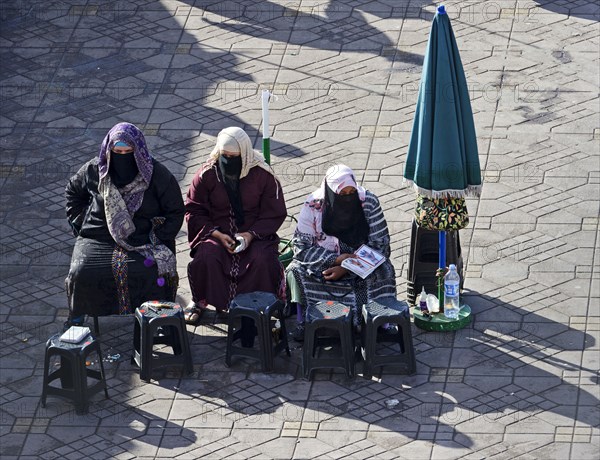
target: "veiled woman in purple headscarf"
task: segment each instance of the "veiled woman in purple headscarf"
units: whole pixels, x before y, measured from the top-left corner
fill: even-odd
[[[66,186],[66,213],[76,239],[69,273],[66,282],[70,313],[68,324],[79,324],[83,319],[85,314],[95,316],[132,313],[144,301],[156,299],[174,300],[178,284],[175,254],[175,238],[183,222],[185,210],[180,188],[175,178],[167,169],[150,155],[142,132],[131,123],[119,123],[112,128],[103,140],[98,156],[83,165]]]

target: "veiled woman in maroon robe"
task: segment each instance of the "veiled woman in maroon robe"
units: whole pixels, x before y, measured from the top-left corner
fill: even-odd
[[[188,226],[188,237],[193,259],[187,267],[193,302],[186,310],[186,321],[193,324],[198,321],[207,305],[212,305],[220,312],[227,311],[230,302],[236,294],[257,291],[271,292],[279,296],[285,291],[283,269],[278,259],[278,231],[286,216],[286,208],[281,186],[260,154],[252,149],[252,144],[248,136],[242,129],[231,127],[220,132],[215,147],[208,160],[196,174],[188,192],[186,203],[186,219]],[[236,236],[243,238],[243,250],[235,252]]]

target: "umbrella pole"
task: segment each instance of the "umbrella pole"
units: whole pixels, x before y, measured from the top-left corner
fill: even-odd
[[[270,165],[270,140],[269,117],[269,110],[268,106],[270,94],[269,90],[262,90],[262,109],[263,141],[263,153],[266,163]]]
[[[264,138],[263,136],[263,153],[266,163],[270,165],[270,138]]]
[[[444,285],[443,281],[445,272],[446,264],[446,231],[439,231],[439,263],[438,278],[437,282],[438,286],[438,298],[439,302],[440,312],[444,311],[443,307],[444,303]]]

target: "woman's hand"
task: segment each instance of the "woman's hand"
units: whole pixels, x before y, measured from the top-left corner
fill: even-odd
[[[248,232],[240,232],[242,233],[238,233],[238,235],[243,237],[245,241],[246,245],[246,250],[254,239],[254,235],[252,233]]]
[[[341,254],[336,258],[334,262],[334,266],[339,266],[345,260],[349,258],[356,258],[356,255],[354,254],[342,253],[344,254]]]
[[[342,278],[347,274],[348,274],[348,270],[340,266],[335,266],[325,270],[322,272],[323,276],[326,281],[336,281]]]
[[[235,247],[235,240],[230,236],[217,230],[214,230],[211,235],[213,238],[217,239],[230,254],[233,254]]]

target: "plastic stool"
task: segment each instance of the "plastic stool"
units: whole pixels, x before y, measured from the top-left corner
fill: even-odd
[[[186,374],[190,374],[194,371],[185,322],[182,308],[176,303],[165,301],[149,301],[143,303],[135,312],[134,337],[134,355],[133,360],[140,368],[140,378],[146,382],[150,381],[153,369],[173,365],[182,365]],[[153,345],[164,344],[170,346],[173,350],[173,354],[153,350]],[[171,308],[158,308],[161,306],[166,306]]]
[[[106,383],[101,351],[100,342],[90,335],[79,343],[61,342],[59,333],[48,339],[46,346],[43,381],[43,389],[41,399],[42,408],[46,406],[47,395],[53,395],[72,400],[75,404],[77,414],[84,414],[88,412],[89,398],[99,391],[104,390],[105,396],[109,399]],[[89,369],[86,365],[87,358],[93,352],[97,353],[100,367],[100,371]],[[60,368],[50,373],[50,359],[54,356],[60,356]],[[50,383],[57,379],[61,379],[61,389],[50,385]],[[93,385],[88,386],[88,377],[97,380]]]
[[[225,362],[228,368],[231,364],[231,358],[235,355],[242,356],[260,361],[263,372],[268,372],[272,370],[274,356],[278,354],[285,348],[287,356],[291,356],[287,338],[287,333],[283,314],[284,304],[272,293],[257,291],[251,293],[239,294],[231,302],[228,314],[228,331]],[[271,321],[275,314],[279,320],[281,329],[277,343],[273,344],[273,336],[271,328]],[[258,349],[253,347],[255,337],[258,337]],[[241,339],[241,347],[234,345],[234,341]],[[236,329],[235,324],[238,318],[241,326]]]
[[[407,299],[410,305],[414,305],[417,297],[424,285],[426,292],[437,294],[437,279],[435,275],[439,264],[439,231],[427,230],[422,228],[417,225],[415,220],[413,220],[411,232],[411,242],[409,258],[407,293]],[[464,278],[463,275],[463,262],[460,242],[459,231],[446,231],[446,267],[454,263],[461,278],[460,289],[462,290]]]
[[[365,378],[370,379],[373,373],[373,368],[388,365],[401,366],[403,373],[410,374],[416,372],[416,362],[411,329],[409,308],[406,302],[398,301],[392,296],[375,300],[363,305],[362,311],[364,326],[361,332],[362,336],[361,350],[364,361],[363,374]],[[383,342],[398,343],[401,352],[385,355],[376,355],[377,344]],[[379,327],[387,323],[397,325],[397,332],[379,331]]]
[[[303,373],[306,378],[311,379],[313,370],[323,368],[344,368],[348,377],[354,377],[354,340],[352,326],[352,313],[350,307],[336,301],[327,301],[308,306],[306,311],[303,353]],[[321,347],[329,345],[337,341],[341,349],[341,356],[325,357],[316,357],[315,352]],[[326,337],[323,329],[337,331],[340,337]]]

